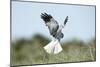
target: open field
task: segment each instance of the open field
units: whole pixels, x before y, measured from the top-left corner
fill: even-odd
[[[88,42],[84,42],[80,40],[74,39],[70,41],[68,41],[61,43],[62,45],[63,51],[61,53],[54,55],[47,54],[44,50],[43,47],[51,41],[49,39],[45,37],[40,35],[38,35],[34,36],[35,37],[29,39],[25,39],[23,38],[12,42],[11,45],[11,65],[24,65],[39,64],[46,64],[53,63],[72,62],[90,61],[95,61],[96,59],[96,55],[95,57],[96,53],[95,53],[96,51],[96,47],[95,38],[92,39]]]

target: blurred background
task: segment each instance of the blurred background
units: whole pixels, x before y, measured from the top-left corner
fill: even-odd
[[[96,59],[95,53],[96,49],[95,29],[95,6],[88,6],[76,5],[72,5],[54,4],[42,3],[26,2],[12,1],[12,20],[11,43],[11,65],[22,65],[39,64],[57,63],[68,62],[73,62],[90,61],[95,61]],[[64,35],[64,37],[61,41],[61,45],[63,49],[64,50],[60,53],[56,55],[51,55],[46,53],[43,48],[46,45],[51,41],[51,37],[49,33],[49,31],[42,19],[40,18],[40,14],[42,13],[45,12],[52,15],[58,22],[59,24],[63,24],[64,20],[66,16],[69,16],[69,19],[67,24],[63,31]]]

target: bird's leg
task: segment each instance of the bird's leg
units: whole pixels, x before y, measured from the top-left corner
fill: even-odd
[[[52,48],[52,52],[54,55],[54,53],[56,46],[58,43],[58,42],[56,38],[53,45],[55,46]]]

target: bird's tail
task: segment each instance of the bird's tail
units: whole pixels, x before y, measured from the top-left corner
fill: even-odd
[[[56,41],[51,41],[50,43],[45,46],[44,45],[44,49],[47,53],[52,54],[57,54],[61,52],[62,50],[62,48],[58,40],[54,40]]]

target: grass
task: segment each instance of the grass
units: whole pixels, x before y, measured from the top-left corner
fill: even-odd
[[[50,42],[50,40],[49,39],[45,37],[40,35],[38,35],[34,36],[32,39],[31,37],[29,41],[29,39],[24,39],[24,38],[14,41],[12,41],[11,46],[11,66],[18,65],[24,65],[39,64],[44,64],[53,63],[72,62],[90,61],[94,61],[96,60],[95,51],[96,53],[95,44],[96,46],[95,41],[94,37],[93,39],[92,39],[88,42],[87,43],[80,40],[73,39],[73,40],[67,42],[61,43],[62,45],[63,51],[58,54],[54,55],[50,54],[52,55],[46,53],[43,48],[44,46]]]

